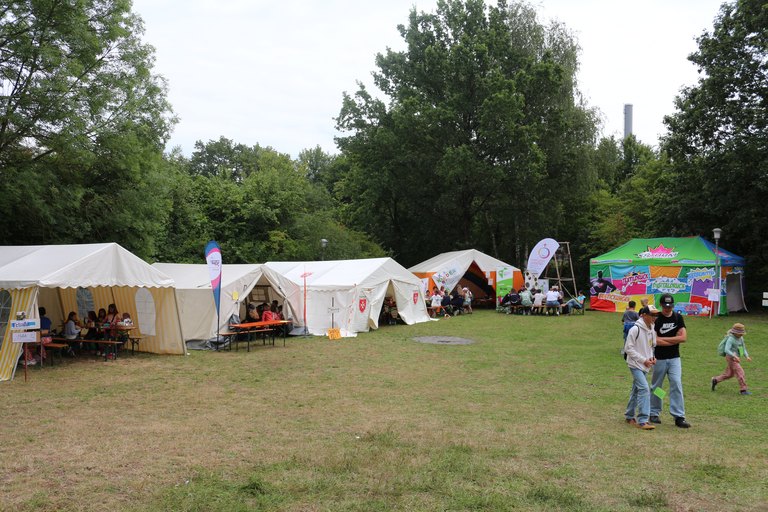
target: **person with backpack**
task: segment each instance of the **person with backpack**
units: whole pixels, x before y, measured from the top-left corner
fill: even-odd
[[[727,332],[725,336],[718,346],[718,354],[726,358],[727,364],[726,368],[721,375],[711,378],[711,388],[714,392],[718,383],[731,378],[735,375],[739,383],[741,395],[751,395],[747,388],[743,369],[740,364],[742,358],[746,357],[747,361],[752,360],[747,351],[744,341],[744,336],[746,332],[744,324],[736,323]]]
[[[661,388],[666,377],[669,381],[669,410],[675,421],[675,425],[679,428],[690,428],[690,424],[685,420],[685,413],[682,380],[682,365],[680,356],[679,345],[687,341],[687,333],[684,319],[682,315],[674,311],[674,298],[670,293],[665,293],[660,296],[661,314],[656,318],[655,329],[657,336],[657,343],[655,351],[656,363],[653,370],[652,381],[652,389]],[[651,411],[650,422],[657,424],[661,424],[660,415],[663,404],[661,398],[654,393],[651,397]]]
[[[628,424],[633,425],[643,430],[652,430],[656,428],[649,422],[650,412],[650,389],[647,378],[647,372],[657,363],[653,353],[657,340],[654,324],[659,312],[654,306],[643,307],[639,312],[639,319],[629,331],[624,348],[627,364],[633,379],[632,385],[625,415],[625,420]]]

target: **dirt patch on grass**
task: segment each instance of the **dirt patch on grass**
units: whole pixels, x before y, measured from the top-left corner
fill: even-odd
[[[474,341],[466,338],[455,337],[449,336],[422,336],[413,338],[416,341],[420,343],[443,345],[468,345],[474,343]]]

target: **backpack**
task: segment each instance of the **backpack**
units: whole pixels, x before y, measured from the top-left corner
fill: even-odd
[[[720,342],[717,348],[718,355],[723,357],[726,355],[725,348],[727,342],[728,336],[726,335]]]
[[[630,334],[631,330],[634,326],[634,324],[629,324],[629,322],[627,322],[623,325],[625,326],[625,330],[627,334],[627,338]],[[623,356],[624,360],[627,360],[627,355],[625,351],[626,343],[626,338],[627,340],[626,336],[624,340],[624,345],[621,351],[621,353]],[[636,332],[635,337],[638,336]],[[639,327],[638,330],[639,332]]]

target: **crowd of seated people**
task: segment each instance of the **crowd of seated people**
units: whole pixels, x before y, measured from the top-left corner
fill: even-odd
[[[40,330],[43,343],[39,355],[25,355],[28,364],[36,364],[41,358],[46,359],[45,345],[52,342],[56,338],[72,341],[77,339],[78,343],[69,343],[63,354],[74,356],[77,351],[92,351],[98,356],[103,355],[99,344],[92,342],[97,341],[117,341],[124,342],[128,340],[128,331],[124,327],[133,327],[133,322],[129,313],[120,314],[115,304],[109,304],[107,309],[100,308],[98,314],[92,310],[87,312],[85,319],[81,321],[76,311],[69,312],[59,332],[53,328],[51,320],[47,316],[45,307],[39,307],[38,312],[40,320]]]
[[[576,310],[583,310],[585,298],[583,291],[579,290],[577,296],[565,302],[563,293],[558,286],[554,286],[545,293],[539,289],[534,288],[530,290],[525,287],[518,290],[512,289],[502,297],[497,308],[497,312],[508,314],[519,314],[523,315],[544,314],[558,315],[563,314],[571,314]]]
[[[452,293],[447,293],[443,285],[439,289],[434,286],[431,295],[428,292],[425,296],[428,312],[431,317],[442,316],[446,318],[459,315],[463,313],[472,314],[472,294],[469,288],[457,286]]]

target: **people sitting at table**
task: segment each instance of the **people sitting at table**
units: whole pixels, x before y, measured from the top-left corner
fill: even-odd
[[[84,328],[88,330],[84,336],[84,339],[89,340],[93,340],[98,339],[98,331],[97,326],[98,318],[96,312],[92,310],[87,312],[87,316],[84,322]],[[106,317],[106,311],[105,314]]]
[[[122,324],[125,326],[133,326],[133,322],[131,317],[129,313],[125,312],[122,316]]]
[[[40,324],[40,332],[41,338],[50,337],[51,333],[51,328],[52,322],[46,315],[46,309],[42,306],[38,308]],[[35,365],[42,359],[43,361],[46,357],[45,350],[41,343],[40,350],[40,354],[34,355],[25,344],[24,353],[24,360],[27,365]]]
[[[441,294],[441,302],[440,304],[443,308],[445,315],[445,317],[449,317],[452,309],[451,302],[451,296],[448,294]]]
[[[46,315],[46,311],[45,307],[39,307],[38,310],[40,322],[40,329],[41,335],[46,335],[50,334],[51,330],[52,323],[50,319]]]
[[[80,335],[80,331],[83,327],[83,324],[78,320],[76,312],[72,311],[68,315],[66,323],[65,321],[63,337],[72,340],[77,339]]]
[[[261,321],[260,306],[252,302],[248,304],[247,309],[246,322],[256,322]]]
[[[87,331],[83,337],[84,340],[96,340],[100,339],[100,331],[97,326],[98,322],[98,318],[96,312],[91,309],[88,313],[83,325]],[[90,343],[86,342],[82,344],[84,350],[92,351],[96,351],[97,347],[96,343]],[[106,316],[106,310],[100,309],[104,312],[104,316]]]
[[[98,312],[96,323],[97,335],[97,339],[105,339],[105,327],[108,327],[108,323],[106,319],[107,313],[104,308],[100,308]]]
[[[121,317],[117,309],[116,305],[113,303],[108,305],[107,311],[103,327],[106,338],[114,340],[117,336],[117,324],[121,321]]]
[[[560,300],[561,298],[557,286],[553,286],[546,294],[546,299],[547,315],[552,311],[556,315],[560,315]]]
[[[533,303],[533,298],[531,293],[526,287],[522,287],[519,291],[520,302],[521,310],[524,315],[530,315]]]
[[[521,301],[520,297],[517,291],[513,287],[502,299],[500,306],[499,312],[510,314],[514,312],[516,308],[520,305]]]
[[[276,315],[276,306],[267,304],[266,302],[261,305],[262,309],[261,321],[268,321],[277,320]],[[273,311],[273,307],[275,308]]]
[[[439,308],[442,304],[442,299],[443,299],[438,290],[436,286],[433,291],[433,295],[431,297],[431,308],[430,312],[430,316],[434,315],[436,311],[434,308]]]
[[[452,310],[451,313],[455,316],[459,314],[463,311],[464,302],[463,291],[461,288],[457,288],[457,290],[455,294],[451,296],[450,301],[450,305]]]
[[[379,324],[394,325],[397,323],[398,317],[397,305],[393,297],[388,296],[384,299],[381,312],[379,319]]]

